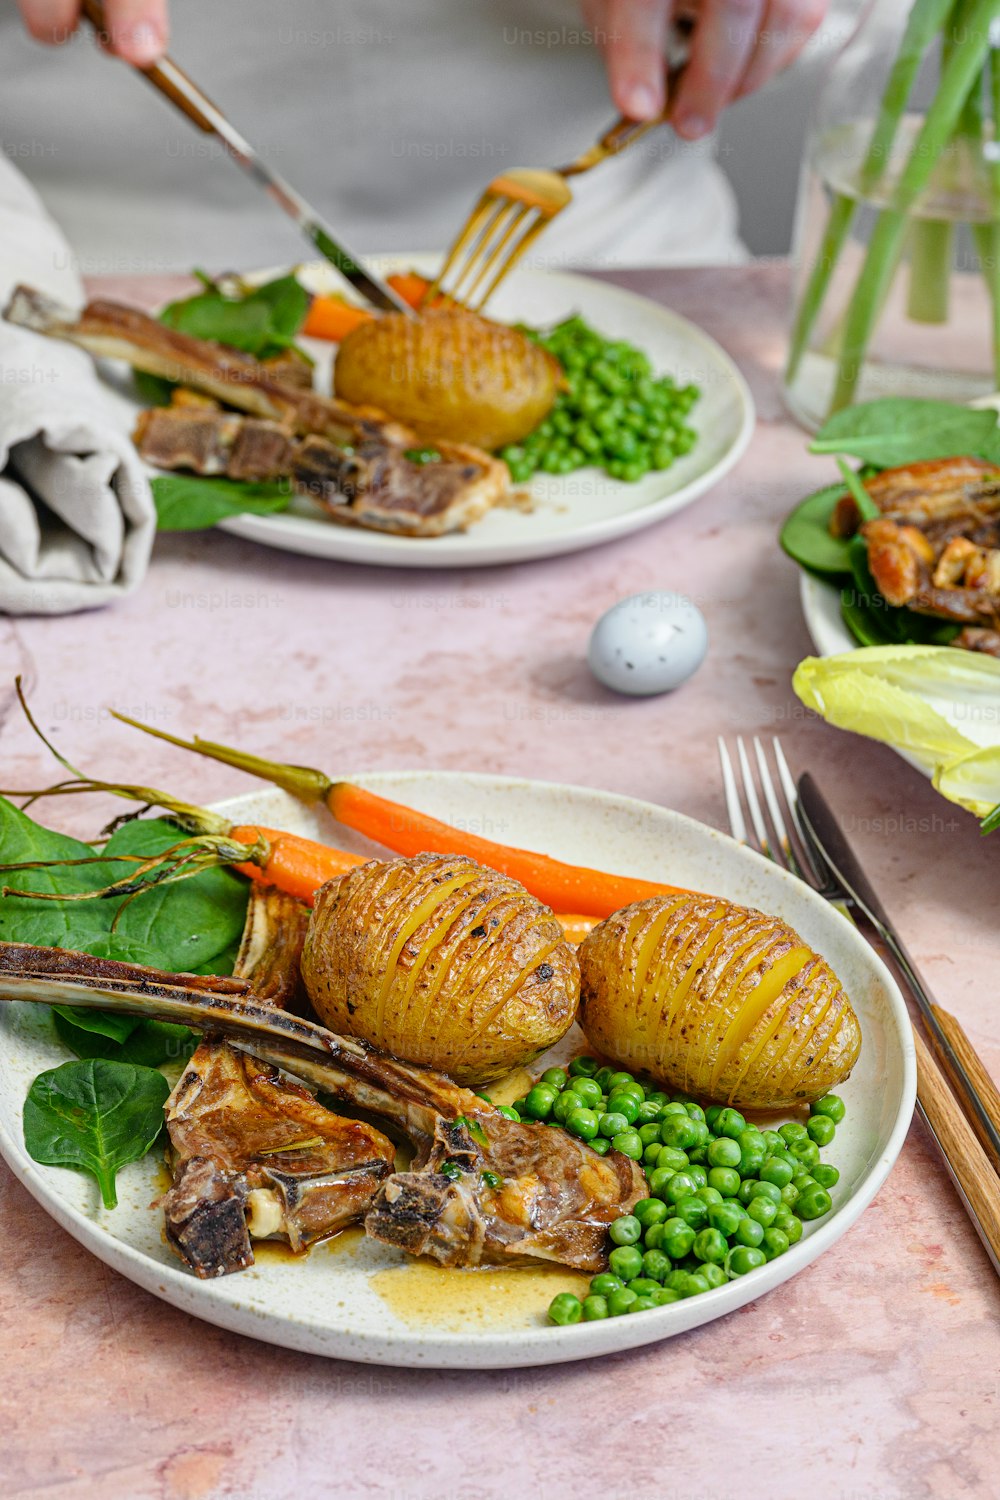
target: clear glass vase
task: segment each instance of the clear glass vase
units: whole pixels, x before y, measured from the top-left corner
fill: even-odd
[[[842,407],[879,396],[919,396],[964,401],[1000,389],[1000,0],[868,0],[857,29],[830,66],[818,97],[803,163],[795,241],[795,296],[785,388],[789,408],[804,425],[815,428]]]

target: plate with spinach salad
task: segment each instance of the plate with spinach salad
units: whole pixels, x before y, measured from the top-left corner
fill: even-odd
[[[154,476],[154,495],[163,531],[218,527],[258,543],[318,557],[397,567],[455,567],[499,564],[557,555],[590,547],[650,525],[690,504],[726,475],[744,453],[754,429],[755,411],[748,385],[731,359],[714,340],[676,312],[616,286],[586,276],[518,267],[490,301],[489,316],[519,326],[543,343],[564,367],[566,382],[546,420],[521,443],[500,451],[513,480],[510,500],[496,505],[466,531],[434,536],[407,536],[336,523],[308,496],[292,493],[286,483],[256,484],[178,472]],[[260,360],[295,358],[311,363],[315,390],[329,391],[337,344],[301,333],[312,295],[343,296],[343,285],[328,264],[204,281],[200,292],[166,305],[158,315],[170,328],[232,344]],[[169,401],[171,388],[156,377],[139,376],[131,390],[119,381],[113,394],[130,431],[141,407]],[[402,254],[376,262],[381,273],[435,273],[434,257]]]
[[[985,469],[994,466],[1000,473],[1000,429],[993,407],[972,408],[951,403],[917,399],[889,398],[856,405],[836,414],[819,431],[810,446],[811,452],[835,458],[842,477],[804,498],[787,517],[780,531],[781,548],[802,568],[801,595],[808,628],[820,656],[828,656],[863,646],[962,646],[962,623],[944,614],[936,615],[889,603],[881,593],[869,563],[869,546],[863,533],[863,523],[879,519],[883,513],[864,487],[889,471],[964,457],[982,460]],[[850,534],[837,525],[838,508],[849,493],[854,499],[860,526]],[[942,542],[930,529],[931,544],[940,557]],[[960,522],[945,526],[943,534],[963,532]],[[947,607],[947,591],[938,592]]]
[[[674,1100],[662,1109],[635,1079],[629,1086],[625,1121],[650,1108],[670,1141],[658,1149],[662,1184],[649,1166],[650,1198],[616,1225],[610,1271],[589,1288],[587,1275],[560,1268],[446,1270],[349,1229],[298,1256],[256,1240],[253,1266],[201,1281],[176,1258],[165,1240],[160,1195],[166,1190],[162,1106],[196,1038],[182,1029],[77,1009],[55,1012],[33,1002],[0,1003],[0,1151],[17,1177],[61,1226],[114,1270],[194,1317],[288,1348],[338,1357],[414,1367],[505,1368],[593,1357],[657,1341],[741,1308],[799,1272],[847,1232],[883,1184],[905,1138],[914,1102],[915,1080],[911,1034],[902,997],[887,970],[859,934],[811,890],[712,829],[671,811],[596,790],[461,773],[389,772],[351,776],[350,781],[460,827],[501,825],[513,842],[582,864],[594,859],[646,879],[676,882],[784,917],[831,964],[855,1007],[864,1037],[859,1061],[824,1113],[785,1120],[782,1141],[808,1152],[814,1208],[798,1217],[775,1203],[797,1203],[787,1161],[752,1181],[739,1144],[748,1122],[731,1109],[712,1115]],[[231,969],[247,903],[248,881],[230,870],[210,869],[184,882],[143,893],[122,910],[118,896],[71,903],[0,897],[0,938],[81,948],[101,956],[224,975]],[[0,843],[6,864],[33,861],[35,868],[3,875],[8,886],[82,894],[107,886],[108,866],[38,862],[89,860],[90,846],[43,827],[44,803],[26,812],[0,800]],[[665,1151],[675,1163],[699,1116],[709,1137],[703,1171],[719,1183],[694,1204],[703,1219],[711,1211],[721,1227],[706,1230],[706,1267],[669,1291],[662,1283],[667,1259],[689,1258],[697,1228],[668,1209],[677,1173],[662,1166]],[[232,824],[281,828],[366,855],[374,849],[324,812],[270,788],[216,808]],[[496,1104],[524,1103],[532,1120],[564,1115],[554,1095],[579,1073],[586,1042],[575,1026],[558,1045],[490,1093]],[[107,847],[129,870],[128,856],[157,854],[177,839],[178,830],[164,819],[143,819],[124,825]],[[657,1297],[613,1293],[640,1257]],[[714,1244],[736,1234],[731,1276],[721,1273]],[[582,1070],[591,1101],[602,1089],[597,1063]],[[634,1133],[647,1163],[650,1125],[637,1124]],[[520,1098],[534,1079],[545,1109]],[[782,1212],[797,1233],[772,1232]],[[771,1113],[757,1131],[776,1130],[782,1116]]]

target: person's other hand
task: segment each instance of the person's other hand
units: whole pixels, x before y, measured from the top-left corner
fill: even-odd
[[[109,50],[136,66],[147,67],[159,59],[165,50],[168,36],[167,0],[105,0],[105,16]],[[81,15],[80,0],[16,0],[30,35],[43,43],[62,44],[76,31]]]
[[[794,59],[823,21],[828,0],[694,0],[582,0],[585,17],[605,58],[613,100],[623,115],[636,120],[654,119],[664,108],[665,56],[668,27],[674,14],[690,16],[694,21],[689,60],[669,114],[671,122],[682,136],[694,140],[712,131],[724,106],[759,88]]]

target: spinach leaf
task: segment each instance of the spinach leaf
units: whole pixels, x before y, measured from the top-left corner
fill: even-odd
[[[879,507],[866,490],[859,476],[842,458],[838,458],[837,462],[847,488],[854,499],[862,522],[877,519],[881,513]]]
[[[779,539],[781,547],[795,562],[813,572],[825,575],[843,575],[849,573],[848,539],[831,536],[829,525],[835,504],[844,492],[844,485],[835,484],[827,486],[804,499],[788,516],[782,526]]]
[[[153,497],[156,506],[159,531],[199,530],[213,526],[226,517],[247,513],[261,515],[273,514],[287,509],[292,497],[291,488],[286,484],[241,482],[176,473],[157,477],[152,480]]]
[[[64,1166],[93,1175],[100,1187],[105,1208],[117,1206],[115,1179],[119,1168],[142,1157],[153,1145],[163,1126],[163,1107],[170,1091],[165,1077],[153,1069],[100,1059],[88,1059],[69,1062],[35,1077],[22,1111],[25,1145],[32,1158],[42,1164]]]
[[[214,284],[193,296],[170,304],[162,310],[158,318],[165,326],[201,338],[226,344],[262,359],[278,355],[291,346],[308,312],[309,296],[294,276],[288,275],[255,289],[242,298],[225,296]]]
[[[54,1019],[61,1019],[75,1031],[87,1032],[94,1039],[94,1045],[100,1045],[96,1039],[100,1038],[104,1045],[120,1046],[141,1023],[142,1018],[77,1007],[57,1007],[52,1007]],[[74,1045],[73,1049],[80,1056],[110,1056],[114,1053],[82,1051]]]
[[[144,371],[134,370],[133,381],[137,395],[146,405],[165,407],[171,404],[173,391],[177,388],[177,383],[156,375]]]
[[[997,413],[990,409],[978,410],[948,402],[902,398],[883,398],[840,410],[827,421],[810,444],[810,451],[820,454],[846,454],[886,468],[924,460],[968,454],[981,456],[992,462],[1000,460],[1000,434],[997,427]]]
[[[97,1058],[129,1063],[155,1069],[166,1063],[185,1060],[193,1050],[198,1038],[187,1027],[153,1020],[143,1020],[137,1017],[121,1017],[85,1010],[81,1007],[55,1007],[53,1013],[55,1030],[59,1038],[79,1057],[84,1059]],[[84,1018],[96,1016],[105,1021],[118,1020],[131,1024],[122,1040],[115,1040],[104,1032],[84,1024]]]
[[[218,963],[221,973],[242,933],[248,896],[247,882],[234,872],[221,868],[206,870],[179,884],[151,887],[123,907],[121,896],[75,901],[32,900],[14,896],[0,897],[0,940],[61,947],[180,972]],[[0,844],[4,862],[81,859],[94,855],[91,846],[41,827],[6,799],[0,798]],[[108,863],[3,872],[0,883],[12,889],[67,893],[95,891],[134,872],[133,863],[112,858]],[[137,819],[120,826],[103,850],[110,856],[129,854],[156,855],[176,844],[184,835],[166,819]]]

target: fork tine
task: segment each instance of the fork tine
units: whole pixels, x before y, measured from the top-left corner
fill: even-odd
[[[448,295],[457,300],[462,300],[468,295],[469,283],[474,286],[479,278],[479,267],[484,259],[490,256],[494,243],[503,236],[504,227],[512,212],[516,217],[521,207],[505,197],[494,194],[490,205],[491,211],[484,219],[474,242],[467,250],[464,263],[453,275]]]
[[[471,307],[482,304],[489,296],[493,283],[489,284],[480,304],[475,304],[473,300],[477,291],[520,228],[537,213],[534,209],[520,204],[510,204],[515,211],[507,216],[506,225],[497,220],[497,233],[488,247],[483,244],[479,254],[480,264],[476,269],[474,278],[465,293],[467,305]],[[505,274],[507,267],[501,262],[499,274],[500,278]]]
[[[720,735],[717,739],[717,744],[723,782],[724,793],[732,837],[741,843],[747,843],[747,831],[737,790],[731,758],[725,741]]]
[[[780,850],[781,858],[776,861],[782,863],[795,874],[801,876],[801,871],[790,841],[771,774],[769,769],[763,744],[759,736],[754,736],[754,747],[759,779],[773,830],[776,836],[776,848]]]
[[[489,188],[480,197],[455,240],[450,247],[440,271],[422,300],[428,301],[442,291],[443,283],[448,275],[453,271],[460,257],[470,244],[487,226],[493,210],[499,211],[502,206]],[[496,212],[492,216],[496,218]]]
[[[755,835],[757,839],[760,852],[770,859],[775,859],[771,841],[768,835],[744,743],[742,736],[737,736],[737,754],[743,781],[743,790]]]
[[[537,215],[533,223],[527,228],[519,241],[511,247],[506,259],[497,270],[492,280],[475,305],[474,310],[480,311],[490,299],[502,280],[506,277],[546,226],[550,222],[549,218]]]

